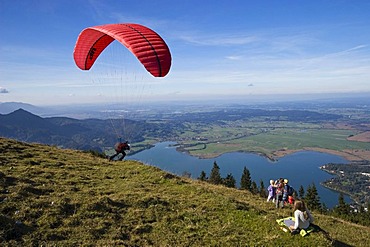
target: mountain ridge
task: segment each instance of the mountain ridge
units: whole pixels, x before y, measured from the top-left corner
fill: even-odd
[[[36,114],[42,113],[44,110],[44,108],[36,106],[31,104],[20,102],[0,102],[0,114],[8,114],[15,111],[19,109],[23,109],[25,110],[33,113]]]
[[[16,139],[22,141],[41,143],[51,145],[56,145],[65,148],[69,148],[83,150],[94,150],[102,153],[104,147],[111,147],[117,140],[117,135],[115,128],[126,130],[136,128],[137,130],[144,129],[143,124],[137,121],[129,120],[124,121],[115,119],[106,120],[96,119],[88,119],[82,120],[65,117],[49,117],[45,118],[38,116],[23,109],[19,109],[15,111],[7,114],[0,114],[0,136]],[[140,134],[134,133],[131,141],[140,141],[144,138]]]

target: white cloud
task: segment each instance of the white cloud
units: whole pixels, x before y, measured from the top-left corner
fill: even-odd
[[[0,93],[5,94],[5,93],[9,93],[9,91],[7,89],[0,87]]]
[[[228,34],[226,33],[222,35],[214,34],[203,35],[198,33],[184,33],[180,34],[180,33],[176,36],[178,37],[182,40],[188,43],[197,44],[195,45],[214,46],[219,46],[238,45],[242,45],[249,44],[255,42],[257,42],[259,38],[255,36],[247,34]]]
[[[237,55],[229,55],[231,56],[226,56],[226,59],[231,60],[240,60],[244,57]]]

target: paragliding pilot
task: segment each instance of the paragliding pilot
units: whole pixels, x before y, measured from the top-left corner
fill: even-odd
[[[117,142],[114,147],[116,152],[115,154],[109,157],[110,162],[111,161],[117,156],[120,154],[122,154],[122,156],[118,159],[121,161],[123,160],[126,155],[125,151],[128,150],[130,150],[130,145],[127,140],[126,142]]]

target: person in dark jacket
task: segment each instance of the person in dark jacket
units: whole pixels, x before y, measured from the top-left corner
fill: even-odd
[[[109,157],[110,162],[111,161],[117,156],[120,154],[122,154],[122,156],[118,159],[121,161],[123,160],[126,155],[125,151],[128,150],[130,150],[130,144],[129,146],[128,141],[124,142],[120,142],[116,143],[114,148],[115,148],[116,153],[113,155]]]
[[[284,179],[282,178],[280,178],[276,184],[276,198],[275,202],[276,204],[276,208],[280,208],[279,207],[283,208],[284,206],[283,196],[284,190]]]

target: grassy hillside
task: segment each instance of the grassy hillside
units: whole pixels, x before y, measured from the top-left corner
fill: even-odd
[[[275,220],[292,214],[290,209],[275,209],[273,205],[258,197],[247,192],[214,185],[172,175],[156,168],[132,161],[112,162],[82,152],[71,150],[63,150],[53,147],[34,144],[27,144],[0,138],[0,242],[2,246],[75,246],[79,245],[90,246],[276,246],[346,246],[342,244],[357,246],[366,246],[370,237],[370,228],[357,225],[313,212],[317,225],[328,232],[334,241],[331,241],[321,233],[314,233],[306,237],[298,235],[293,236],[280,230]]]

